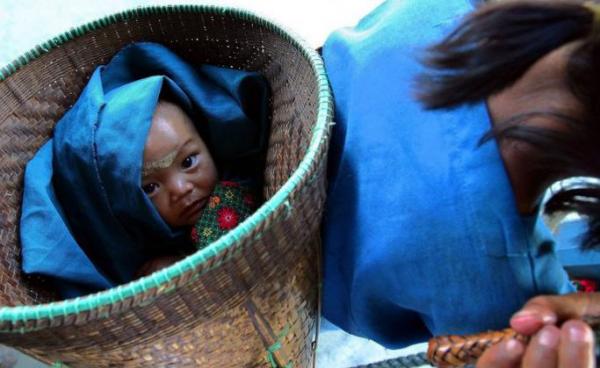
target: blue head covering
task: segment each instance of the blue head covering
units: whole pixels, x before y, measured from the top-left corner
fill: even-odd
[[[21,238],[23,250],[23,269],[28,273],[36,273],[54,277],[64,296],[74,296],[130,281],[143,262],[183,239],[181,230],[170,228],[161,218],[141,188],[141,171],[144,147],[158,99],[165,98],[174,101],[191,116],[219,166],[232,167],[259,162],[268,131],[267,108],[268,86],[259,74],[204,65],[196,68],[188,64],[162,45],[149,43],[139,43],[123,48],[108,65],[97,68],[76,103],[56,125],[53,138],[43,146],[27,165],[21,222]]]

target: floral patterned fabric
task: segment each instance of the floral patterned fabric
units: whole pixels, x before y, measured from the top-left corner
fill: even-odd
[[[578,292],[597,292],[599,289],[597,280],[589,279],[577,278],[575,278],[571,280],[575,287]]]
[[[256,197],[249,188],[244,186],[237,182],[229,181],[221,181],[216,185],[215,189],[202,213],[200,218],[191,230],[191,238],[195,248],[199,250],[205,247],[235,227],[253,213],[256,208]]]

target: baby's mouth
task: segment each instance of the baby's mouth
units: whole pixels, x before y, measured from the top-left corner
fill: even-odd
[[[189,218],[195,218],[199,215],[201,211],[206,205],[208,201],[208,197],[204,197],[194,201],[185,207],[181,214],[182,217]]]

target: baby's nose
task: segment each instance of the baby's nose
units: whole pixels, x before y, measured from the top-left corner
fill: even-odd
[[[176,178],[176,179],[172,181],[172,183],[171,192],[174,196],[179,197],[186,194],[192,190],[193,188],[193,184],[189,181],[184,178]]]

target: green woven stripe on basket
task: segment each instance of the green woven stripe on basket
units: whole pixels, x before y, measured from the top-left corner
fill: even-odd
[[[60,45],[83,34],[119,21],[128,19],[135,15],[154,14],[165,14],[178,12],[197,13],[217,13],[230,15],[257,23],[282,37],[301,52],[310,63],[319,86],[318,95],[317,121],[313,128],[311,140],[307,150],[298,167],[280,189],[252,215],[237,227],[216,242],[179,262],[147,277],[92,295],[74,299],[40,305],[9,307],[0,307],[0,320],[13,322],[44,319],[75,314],[117,302],[153,288],[157,288],[185,272],[208,261],[224,250],[231,247],[236,241],[253,230],[270,215],[282,206],[287,208],[288,213],[294,210],[290,205],[288,199],[293,190],[297,187],[317,163],[318,155],[321,149],[321,143],[326,140],[333,111],[332,97],[322,62],[320,56],[297,36],[283,27],[245,10],[209,5],[178,5],[174,6],[155,6],[138,8],[102,18],[66,32],[34,48],[0,70],[0,82],[27,64]],[[18,332],[25,332],[32,329],[21,328]],[[213,268],[220,264],[213,264]]]

